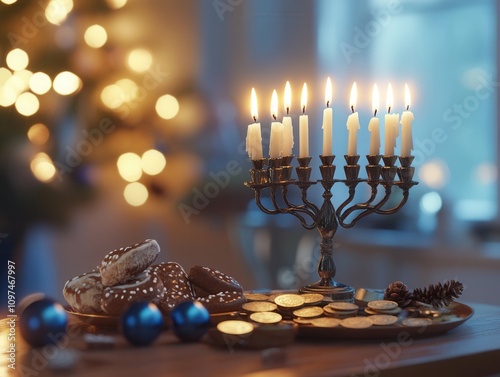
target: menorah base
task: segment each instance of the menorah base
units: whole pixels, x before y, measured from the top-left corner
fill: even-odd
[[[353,287],[340,283],[333,281],[333,284],[325,285],[323,281],[321,281],[305,286],[299,289],[299,293],[319,293],[325,296],[330,298],[334,301],[354,302],[355,290]]]

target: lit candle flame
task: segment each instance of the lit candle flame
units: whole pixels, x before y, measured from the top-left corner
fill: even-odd
[[[277,118],[278,110],[278,96],[276,90],[273,90],[271,101],[271,115],[274,120],[278,119]]]
[[[288,115],[290,110],[291,104],[291,89],[289,81],[287,81],[285,86],[284,97],[284,105],[286,114]]]
[[[325,90],[325,97],[326,107],[329,107],[332,100],[332,85],[330,77],[328,77],[327,80]]]
[[[409,88],[407,84],[405,84],[405,107],[408,111],[411,104],[411,100]]]
[[[353,114],[355,112],[354,108],[355,110],[357,99],[357,87],[356,82],[354,82],[351,90],[350,97],[350,107]]]
[[[257,98],[256,93],[254,88],[252,88],[251,95],[251,115],[255,123],[256,121],[257,123],[258,113],[258,109]]]
[[[308,98],[307,89],[307,85],[308,84],[304,83],[301,95],[301,108],[304,115],[307,104],[307,96]]]
[[[379,103],[380,99],[378,86],[375,83],[373,88],[372,103],[372,108],[374,116],[376,116],[379,107]]]
[[[388,113],[390,113],[392,106],[393,108],[394,102],[392,85],[389,82],[387,93],[387,100],[386,104],[388,111]]]

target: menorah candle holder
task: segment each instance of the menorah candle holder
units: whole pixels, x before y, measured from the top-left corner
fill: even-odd
[[[335,156],[320,156],[321,163],[320,167],[322,180],[310,181],[312,168],[310,167],[311,157],[297,157],[298,165],[296,169],[297,179],[292,178],[292,161],[294,156],[287,156],[279,158],[252,160],[253,167],[250,171],[251,181],[244,184],[254,190],[257,207],[267,214],[290,214],[298,218],[303,227],[307,229],[317,228],[321,236],[320,249],[321,253],[318,268],[319,281],[301,288],[299,292],[316,292],[330,297],[336,301],[354,302],[355,290],[351,286],[335,281],[336,267],[333,257],[334,237],[339,225],[345,228],[351,228],[361,219],[371,214],[393,214],[400,210],[407,202],[410,189],[419,182],[413,181],[414,169],[411,165],[414,157],[367,155],[366,179],[359,178],[360,167],[359,163],[360,155],[345,155],[344,173],[346,179],[335,179],[336,165],[333,164]],[[335,209],[332,203],[332,186],[337,183],[342,183],[348,188],[348,197]],[[312,202],[307,196],[309,187],[320,183],[323,188],[323,202],[320,207]],[[359,183],[366,183],[370,188],[370,197],[363,203],[353,203]],[[401,189],[403,195],[396,205],[387,209],[382,208],[388,203],[395,186]],[[289,193],[289,186],[296,186],[300,191],[300,203],[292,203]],[[269,192],[271,203],[268,208],[263,204],[262,197],[264,192]],[[384,194],[378,195],[381,188]],[[398,158],[401,165],[396,166]]]

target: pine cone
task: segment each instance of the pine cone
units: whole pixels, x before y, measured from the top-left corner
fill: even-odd
[[[390,284],[386,289],[384,293],[384,299],[393,301],[397,302],[399,306],[403,308],[407,306],[413,301],[412,294],[408,289],[408,288],[404,283],[400,281],[395,282]]]
[[[448,281],[444,284],[439,283],[435,285],[431,284],[426,288],[418,288],[414,289],[413,294],[413,300],[422,302],[437,307],[447,306],[462,294],[464,288],[462,283],[458,281],[452,280]]]

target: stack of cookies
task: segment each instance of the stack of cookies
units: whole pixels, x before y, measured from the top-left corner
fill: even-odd
[[[108,253],[96,269],[73,278],[65,283],[63,294],[70,307],[78,313],[91,314],[103,314],[113,316],[118,316],[133,302],[145,301],[155,303],[160,309],[164,315],[168,315],[180,302],[192,300],[200,300],[210,313],[214,313],[234,310],[246,301],[241,285],[233,278],[219,271],[207,267],[197,266],[192,267],[188,275],[179,263],[173,262],[153,264],[160,252],[160,247],[155,240],[148,239],[140,243],[127,247],[114,250]]]

